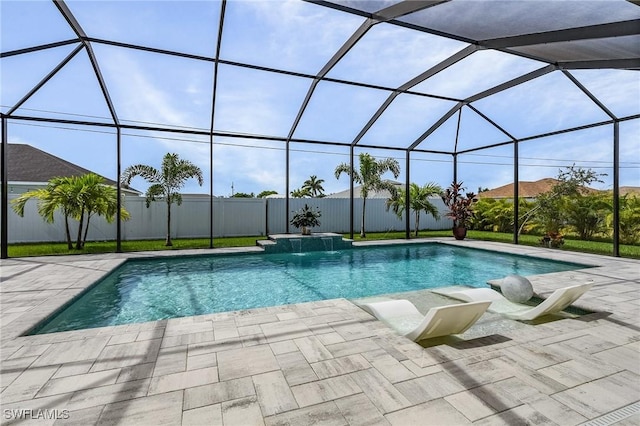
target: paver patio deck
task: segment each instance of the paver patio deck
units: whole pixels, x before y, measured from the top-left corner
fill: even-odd
[[[1,379],[2,424],[31,423],[35,424],[252,425],[431,425],[506,425],[523,424],[576,425],[625,408],[618,425],[640,425],[640,261],[496,243],[445,239],[441,242],[587,264],[594,268],[530,277],[536,292],[544,297],[557,288],[576,282],[594,282],[594,287],[576,304],[596,313],[535,323],[514,322],[489,313],[465,334],[423,343],[424,347],[399,336],[350,301],[339,299],[34,336],[21,335],[127,258],[146,256],[150,253],[92,255],[1,260]],[[419,309],[424,311],[419,292],[411,296]],[[482,333],[497,326],[499,333]],[[176,253],[161,252],[152,255],[169,256]],[[54,414],[59,419],[43,419]]]

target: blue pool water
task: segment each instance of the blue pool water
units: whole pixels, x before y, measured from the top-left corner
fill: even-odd
[[[338,252],[312,252],[300,254],[257,254],[168,258],[129,261],[110,274],[65,309],[34,330],[34,334],[98,327],[261,307],[337,298],[354,298],[464,284],[478,287],[485,286],[488,280],[501,278],[509,274],[529,275],[579,269],[586,266],[493,252],[428,243],[360,248]]]

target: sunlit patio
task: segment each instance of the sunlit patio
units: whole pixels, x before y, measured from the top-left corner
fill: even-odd
[[[543,297],[567,283],[594,282],[594,287],[575,304],[593,313],[574,318],[553,317],[533,323],[515,322],[495,314],[487,314],[462,336],[423,341],[423,347],[403,338],[348,300],[341,299],[182,318],[137,324],[31,336],[21,335],[71,299],[127,257],[143,257],[149,253],[2,260],[2,340],[1,344],[3,423],[14,424],[21,410],[58,416],[57,424],[217,424],[234,425],[389,424],[400,425],[427,424],[545,424],[572,425],[597,420],[602,424],[636,425],[640,418],[640,354],[640,294],[637,290],[640,261],[465,240],[464,245],[597,266],[589,269],[531,277],[535,292]],[[426,312],[423,293],[390,295],[412,301]],[[55,421],[33,420],[39,424],[51,424]],[[445,238],[441,243],[460,244]]]
[[[634,2],[432,1],[270,1],[128,2],[55,1],[51,2],[2,2],[2,53],[0,248],[0,390],[2,424],[281,425],[638,425],[640,416],[640,260],[620,258],[620,188],[638,184],[640,9]],[[573,283],[593,283],[593,287],[575,304],[583,314],[550,316],[533,322],[519,322],[488,312],[465,334],[413,343],[358,307],[359,300],[336,299],[47,334],[26,334],[129,258],[263,252],[261,247],[213,249],[221,210],[213,200],[237,189],[263,184],[284,194],[282,213],[268,233],[290,233],[290,193],[306,175],[334,176],[335,165],[369,152],[374,156],[399,158],[406,192],[411,182],[464,182],[475,187],[545,178],[570,164],[602,171],[612,207],[611,257],[518,245],[521,221],[516,202],[511,227],[514,244],[433,238],[434,242],[589,265],[584,269],[529,277],[537,297]],[[14,189],[8,185],[9,145],[26,143],[109,177],[119,197],[129,190],[142,206],[137,190],[122,186],[122,172],[127,165],[154,161],[169,149],[202,167],[205,186],[188,187],[200,209],[189,221],[200,226],[197,237],[210,239],[210,249],[121,253],[124,234],[119,204],[116,220],[91,238],[114,242],[114,254],[9,258],[8,246],[25,224],[9,225]],[[454,301],[425,290],[384,296],[409,300],[424,314],[434,303],[448,305]],[[357,224],[353,178],[344,204],[351,237]],[[407,238],[383,244],[423,244],[410,238],[409,214],[401,224]],[[513,184],[511,199],[519,199],[519,185]],[[227,216],[239,216],[248,209],[239,207]],[[381,243],[356,241],[355,247]],[[128,228],[141,230],[144,219]]]

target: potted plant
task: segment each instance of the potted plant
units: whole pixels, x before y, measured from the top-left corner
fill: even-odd
[[[462,182],[459,183],[453,182],[450,187],[445,190],[441,196],[444,203],[450,211],[445,215],[453,220],[453,235],[458,240],[463,240],[466,236],[468,224],[473,217],[472,204],[477,201],[473,192],[468,192],[464,195],[461,193],[466,190],[462,186]]]
[[[321,215],[320,211],[317,211],[305,204],[304,207],[295,212],[293,217],[290,222],[293,226],[297,228],[301,228],[302,235],[310,235],[311,233],[310,227],[320,226],[320,223],[318,219]]]

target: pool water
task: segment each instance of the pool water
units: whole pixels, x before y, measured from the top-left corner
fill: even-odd
[[[434,243],[356,248],[339,252],[311,252],[299,254],[267,254],[223,255],[138,260],[128,261],[99,282],[61,312],[33,330],[31,334],[37,334],[157,320],[171,318],[337,298],[358,298],[388,293],[412,291],[461,284],[478,287],[485,286],[488,280],[501,278],[509,274],[530,275],[580,269],[586,266],[475,249],[456,247]]]

